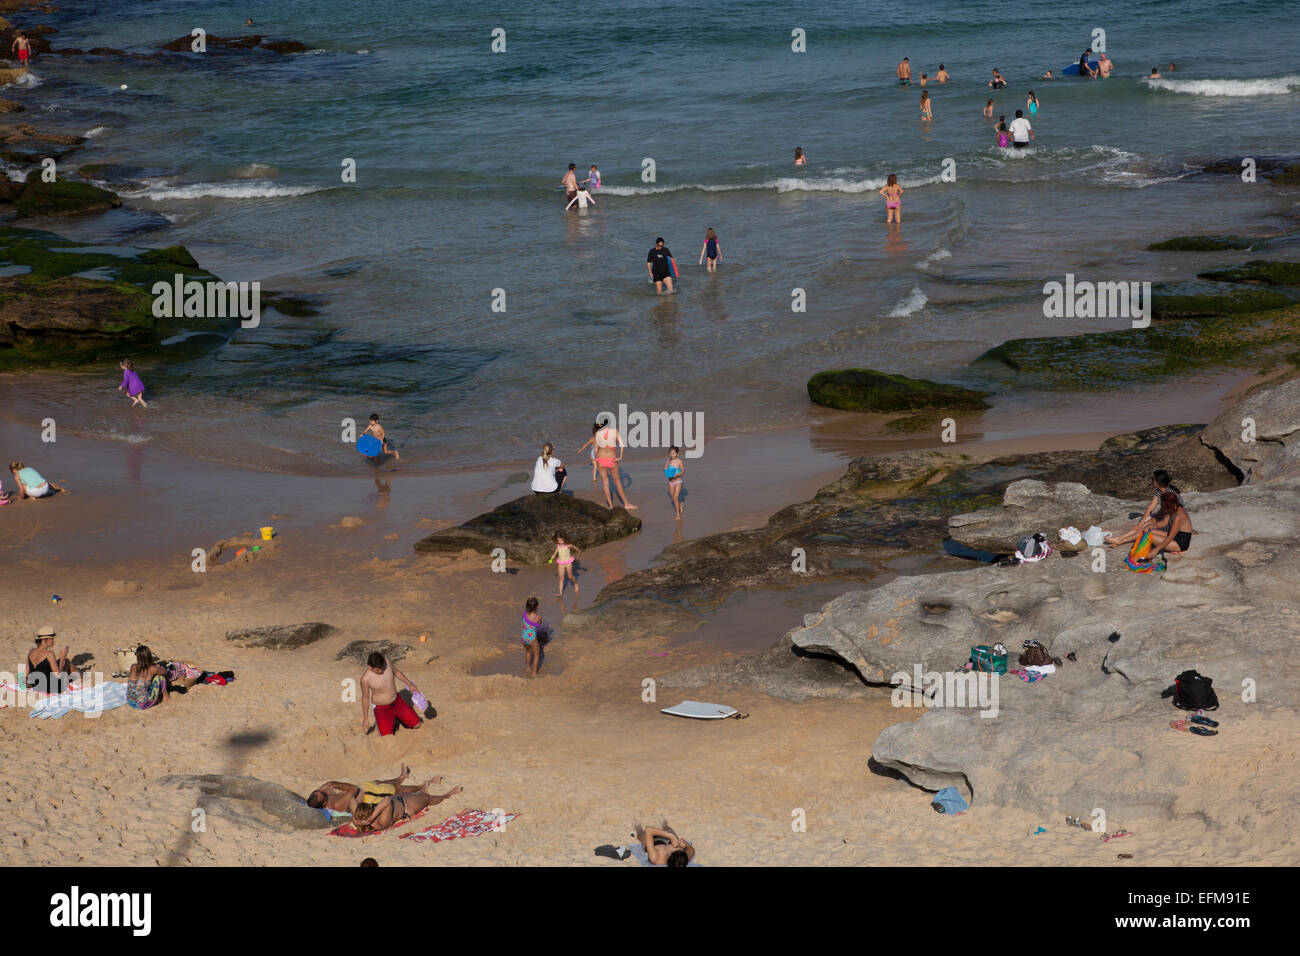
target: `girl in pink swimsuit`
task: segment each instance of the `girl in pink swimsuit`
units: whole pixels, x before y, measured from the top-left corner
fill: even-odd
[[[565,585],[566,578],[573,581],[575,594],[580,591],[573,568],[575,556],[582,552],[577,547],[568,543],[562,532],[557,531],[554,536],[556,547],[550,560],[556,561],[559,591],[556,596],[562,598]]]
[[[904,191],[898,184],[896,174],[889,174],[886,186],[879,190],[879,194],[886,199],[887,215],[887,223],[892,222],[901,223],[901,197]]]

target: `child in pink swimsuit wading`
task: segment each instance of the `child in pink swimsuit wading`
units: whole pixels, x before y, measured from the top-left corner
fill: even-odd
[[[889,174],[886,186],[879,190],[879,195],[885,198],[887,211],[887,222],[901,223],[901,197],[904,191],[898,184],[896,174]]]

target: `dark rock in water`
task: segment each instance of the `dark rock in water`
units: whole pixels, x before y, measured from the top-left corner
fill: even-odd
[[[351,660],[365,666],[369,655],[373,652],[377,652],[383,655],[391,662],[400,661],[411,651],[410,645],[400,644],[385,640],[353,641],[346,645],[334,658],[339,661]]]
[[[307,45],[299,41],[293,40],[279,40],[275,41],[267,41],[261,44],[262,49],[267,49],[280,54],[293,54],[305,52],[309,49]]]
[[[256,829],[279,830],[303,830],[332,828],[337,825],[320,810],[307,806],[306,798],[280,785],[249,776],[218,774],[198,775],[168,775],[158,779],[157,784],[181,790],[198,790],[202,795],[199,804],[204,811]]]
[[[282,314],[293,317],[309,317],[321,314],[319,309],[311,302],[305,298],[264,291],[261,298],[262,307],[272,307]]]
[[[250,49],[258,46],[262,42],[263,36],[255,35],[225,38],[210,33],[205,36],[205,50],[212,51],[243,49]],[[161,45],[160,49],[171,52],[192,52],[195,39],[193,35],[188,34]]]
[[[5,99],[0,99],[0,113],[24,112],[26,108],[23,104],[17,102]]]
[[[99,212],[121,206],[121,199],[114,193],[89,184],[62,180],[46,183],[38,176],[29,176],[25,186],[13,202],[20,216],[29,217],[43,217],[69,215],[91,212]]]
[[[152,288],[159,281],[172,285],[177,274],[200,281],[215,280],[215,276],[199,268],[184,247],[140,251],[136,256],[122,255],[120,247],[100,253],[88,244],[71,242],[49,232],[0,227],[0,266],[11,266],[13,274],[0,275],[0,369],[83,362],[129,354],[134,356],[180,332],[211,333],[203,337],[209,347],[224,341],[238,324],[238,318],[154,317]]]
[[[987,408],[983,393],[959,387],[865,369],[847,369],[820,372],[810,377],[807,387],[810,398],[814,403],[843,410],[889,413],[898,412],[917,412],[934,409],[965,410],[978,410]]]
[[[1200,273],[1198,278],[1228,283],[1258,283],[1271,286],[1278,285],[1283,286],[1300,287],[1300,263],[1254,260],[1236,267]]]
[[[1248,157],[1253,163],[1256,176],[1279,184],[1288,184],[1296,181],[1295,177],[1300,173],[1300,157],[1257,157]],[[1247,156],[1226,158],[1208,163],[1202,168],[1205,173],[1233,176],[1239,180],[1246,167]]]
[[[1296,295],[1281,290],[1224,282],[1191,282],[1163,283],[1152,288],[1152,317],[1158,320],[1223,315],[1233,315],[1285,308],[1300,301]]]
[[[315,642],[338,630],[332,626],[319,621],[292,625],[267,626],[229,631],[226,636],[227,640],[248,647],[257,647],[275,650],[295,649]]]
[[[1155,251],[1204,251],[1256,249],[1264,247],[1269,239],[1258,237],[1214,236],[1182,236],[1150,244],[1147,249]]]
[[[563,532],[569,541],[584,550],[625,537],[640,530],[643,522],[620,507],[610,510],[594,502],[567,495],[539,495],[531,494],[502,505],[459,526],[434,532],[414,544],[416,552],[452,552],[470,549],[489,554],[494,548],[503,548],[509,560],[534,565],[544,565],[554,552],[553,536],[558,531]]]

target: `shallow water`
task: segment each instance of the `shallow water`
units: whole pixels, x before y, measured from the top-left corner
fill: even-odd
[[[821,368],[862,365],[947,380],[973,381],[965,363],[1006,338],[1098,329],[1097,321],[1043,319],[1041,285],[1070,271],[1099,280],[1187,278],[1195,268],[1185,256],[1145,252],[1146,243],[1163,235],[1283,225],[1281,197],[1269,187],[1189,177],[1196,164],[1227,155],[1296,153],[1298,19],[1287,2],[1096,3],[1085,18],[1058,4],[939,1],[920,10],[888,4],[660,4],[653,14],[609,2],[491,14],[470,3],[410,3],[397,18],[387,5],[287,0],[258,21],[257,32],[306,41],[310,54],[206,53],[146,60],[42,58],[37,86],[20,94],[32,112],[96,135],[71,161],[115,163],[126,202],[144,211],[48,225],[78,240],[150,245],[182,243],[221,277],[324,297],[324,315],[292,319],[270,314],[215,353],[141,363],[158,401],[146,416],[117,403],[115,367],[25,378],[14,404],[35,414],[52,408],[78,434],[162,442],[197,455],[270,470],[355,471],[362,463],[340,436],[342,420],[379,412],[405,453],[403,468],[444,469],[532,455],[543,440],[576,450],[595,411],[618,407],[705,412],[707,436],[810,420],[804,381]],[[54,45],[145,50],[202,26],[214,35],[240,35],[247,5],[202,0],[165,10],[143,0],[122,0],[109,17],[84,0],[73,0],[48,19],[61,30]],[[994,105],[1010,117],[1032,88],[1042,101],[1032,149],[999,151],[981,111],[992,65],[1011,81]],[[557,184],[568,162],[599,164],[605,181],[594,210],[564,214]],[[1074,61],[1101,26],[1117,73],[1105,82],[1039,79]],[[658,302],[644,274],[645,250],[662,234],[682,269],[679,296]],[[935,122],[918,121],[919,86],[900,88],[890,78],[901,55],[931,74],[942,59],[954,80],[932,86]],[[887,231],[877,190],[890,172],[906,187],[903,228]],[[706,226],[721,234],[722,269],[708,276],[695,264]],[[1141,79],[1173,58],[1180,68],[1165,81]],[[507,30],[507,53],[489,53],[491,29]],[[807,53],[790,52],[790,31],[807,30]],[[344,158],[357,160],[357,183],[339,181]],[[793,289],[805,289],[807,312],[791,312]],[[799,144],[811,163],[797,172],[789,158]],[[492,312],[493,289],[505,289],[506,312]],[[641,180],[645,158],[655,159],[656,182]],[[942,180],[944,159],[953,160],[956,181]]]

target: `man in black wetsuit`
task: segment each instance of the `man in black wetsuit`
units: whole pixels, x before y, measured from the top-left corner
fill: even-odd
[[[1095,78],[1099,72],[1090,66],[1089,62],[1092,52],[1091,48],[1087,48],[1081,56],[1079,62],[1079,76],[1082,78]]]
[[[666,291],[669,295],[673,293],[673,287],[672,270],[669,261],[672,252],[664,245],[664,240],[661,236],[647,255],[647,269],[655,285],[657,293],[662,294]]]

